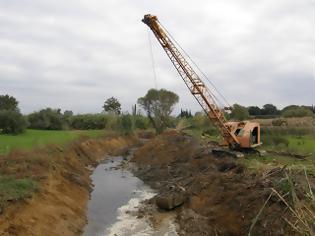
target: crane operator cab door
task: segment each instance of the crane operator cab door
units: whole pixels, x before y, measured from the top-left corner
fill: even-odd
[[[233,124],[234,128],[234,134],[236,137],[239,143],[239,147],[242,148],[248,149],[249,148],[254,148],[262,144],[260,140],[260,127],[259,123],[252,122],[246,121],[248,122],[230,122],[228,123]]]
[[[260,127],[259,123],[247,122],[244,128],[245,130],[244,135],[245,140],[243,140],[242,145],[244,148],[254,148],[261,145],[262,144],[260,140]]]
[[[254,127],[250,132],[250,145],[253,145],[258,144],[258,137],[259,139],[258,134],[258,127]]]

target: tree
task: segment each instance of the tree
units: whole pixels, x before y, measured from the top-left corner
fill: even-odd
[[[0,130],[2,133],[11,134],[16,134],[24,132],[25,128],[26,128],[27,124],[26,120],[20,112],[18,106],[18,102],[13,96],[5,95],[0,95]]]
[[[117,98],[112,97],[110,98],[108,98],[105,102],[103,106],[104,111],[118,115],[121,113],[121,105]]]
[[[262,111],[262,115],[278,115],[280,113],[276,106],[275,106],[272,104],[265,104],[263,107]]]
[[[262,112],[260,108],[256,106],[252,106],[248,107],[249,116],[250,115],[254,116],[261,115]]]
[[[6,110],[17,111],[18,109],[18,101],[13,96],[5,95],[0,95],[0,110]]]
[[[191,118],[192,116],[191,111],[187,109],[185,110],[181,109],[181,111],[179,115],[177,116],[180,118]]]
[[[170,91],[163,89],[158,90],[154,89],[150,89],[144,97],[140,97],[137,102],[146,112],[149,119],[155,129],[157,133],[161,133],[166,127],[170,125],[170,115],[175,105],[179,100],[178,95]]]
[[[27,125],[27,123],[25,119],[22,114],[18,111],[14,110],[0,110],[0,129],[2,133],[7,134],[18,134],[24,132],[25,129]]]
[[[233,109],[230,115],[230,118],[241,121],[249,118],[249,113],[247,108],[237,104],[234,104],[233,107]]]
[[[66,110],[66,112],[65,110],[63,114],[65,118],[66,117],[69,118],[67,117],[72,117],[73,116],[73,112],[70,110]]]

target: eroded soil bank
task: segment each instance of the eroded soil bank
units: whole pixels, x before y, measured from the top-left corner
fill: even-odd
[[[30,152],[14,152],[7,156],[0,158],[0,166],[3,175],[14,175],[19,178],[30,177],[39,181],[40,185],[39,191],[30,198],[22,201],[13,201],[6,205],[0,217],[0,235],[21,235],[25,236],[30,235],[80,235],[86,222],[86,209],[87,203],[91,189],[91,184],[90,175],[92,170],[107,154],[112,155],[118,155],[139,142],[137,138],[133,137],[110,137],[74,142],[66,148],[54,147],[50,147]]]
[[[314,231],[314,223],[307,217],[315,212],[315,206],[311,204],[310,189],[315,193],[315,179],[309,175],[309,186],[305,179],[304,173],[297,173],[286,170],[285,166],[277,169],[251,170],[246,169],[239,161],[227,156],[214,156],[211,152],[211,145],[205,145],[198,142],[190,136],[174,131],[169,131],[148,141],[136,151],[127,167],[137,176],[159,193],[172,193],[182,191],[184,199],[183,204],[170,211],[159,210],[156,206],[157,197],[147,200],[138,211],[138,217],[147,217],[153,226],[159,227],[162,222],[175,217],[177,225],[177,234],[182,235],[249,235],[283,235],[310,235],[302,224],[305,223]],[[6,175],[13,174],[19,178],[30,177],[39,181],[40,189],[33,197],[24,201],[11,201],[0,216],[0,235],[81,235],[86,222],[86,209],[91,189],[91,182],[90,175],[92,170],[107,154],[116,156],[126,152],[130,147],[139,144],[139,140],[134,137],[111,137],[102,139],[81,141],[74,143],[67,148],[52,147],[28,153],[16,152],[0,159],[1,174]],[[276,194],[271,194],[273,188],[286,202],[282,201]],[[258,214],[265,202],[267,206]],[[291,210],[286,203],[290,203]],[[302,219],[302,223],[295,214]]]
[[[315,190],[315,179],[309,175],[309,185],[303,173],[290,172],[285,166],[280,168],[251,171],[245,168],[239,161],[227,156],[214,156],[211,151],[211,145],[202,145],[191,137],[174,131],[170,131],[156,137],[138,149],[132,160],[135,164],[133,171],[138,177],[162,194],[183,191],[185,202],[171,211],[176,214],[177,230],[179,235],[250,235],[272,235],[310,235],[314,229],[314,218],[315,207],[309,193]],[[157,210],[155,206],[157,200],[154,198],[147,201],[145,206],[140,210],[141,214],[150,218],[153,224],[159,222],[164,210]],[[283,196],[283,200],[278,196],[276,192]],[[262,208],[265,202],[266,206]],[[258,214],[261,209],[261,214]]]

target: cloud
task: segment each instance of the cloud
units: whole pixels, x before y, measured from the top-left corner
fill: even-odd
[[[123,103],[123,110],[129,110],[139,97],[144,95],[148,89],[154,87],[154,81],[148,36],[148,28],[140,21],[145,13],[157,14],[162,23],[231,103],[240,103],[246,105],[273,103],[280,107],[291,104],[315,104],[314,53],[314,4],[307,0],[252,1],[248,0],[236,0],[208,1],[200,0],[184,2],[179,0],[168,2],[164,1],[126,0],[90,1],[84,0],[54,1],[40,0],[22,1],[0,1],[0,94],[9,93],[19,100],[21,109],[25,114],[45,107],[58,107],[72,110],[77,113],[92,112],[99,112],[105,99],[112,96],[116,97]],[[160,46],[151,34],[151,38],[157,75],[157,84],[159,88],[169,89],[179,94],[181,100],[176,109],[187,108],[196,111],[201,109],[187,89]]]

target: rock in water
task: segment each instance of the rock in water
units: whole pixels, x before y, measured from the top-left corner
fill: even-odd
[[[177,188],[169,192],[165,192],[160,194],[155,197],[156,205],[160,208],[164,210],[171,210],[181,205],[185,202],[187,198],[185,193],[186,192],[181,189]]]

